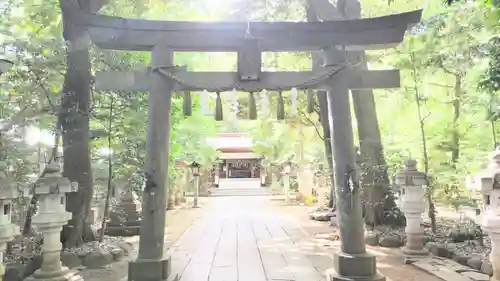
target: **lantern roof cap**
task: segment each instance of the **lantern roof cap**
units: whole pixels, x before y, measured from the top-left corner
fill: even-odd
[[[417,161],[413,159],[406,159],[404,163],[404,169],[399,171],[397,174],[397,177],[400,176],[404,177],[410,175],[410,176],[425,177],[425,174],[417,170]]]
[[[418,171],[417,166],[417,161],[413,159],[406,159],[404,165],[404,169],[399,171],[396,175],[395,180],[396,185],[411,185],[422,186],[426,184],[426,177],[425,173]]]
[[[491,154],[490,152],[489,159],[490,161],[485,169],[483,169],[476,173],[475,177],[477,178],[481,178],[482,179],[495,177],[500,174],[500,152],[499,148],[495,149]]]

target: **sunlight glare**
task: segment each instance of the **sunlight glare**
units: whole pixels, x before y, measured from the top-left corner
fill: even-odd
[[[27,128],[25,135],[25,140],[28,145],[35,145],[40,144],[49,146],[53,146],[54,144],[54,135],[51,133],[45,130],[40,130],[39,128],[32,126],[31,126]]]
[[[100,155],[104,156],[108,156],[113,154],[113,150],[111,150],[106,147],[101,147],[99,150]]]
[[[203,6],[204,4],[205,9],[210,13],[214,13],[220,14],[220,13],[224,14],[230,11],[238,0],[205,0]]]

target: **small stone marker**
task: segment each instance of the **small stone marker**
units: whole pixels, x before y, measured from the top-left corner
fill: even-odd
[[[110,212],[110,220],[106,227],[105,234],[111,236],[130,236],[139,235],[139,232],[141,220],[141,203],[138,199],[136,194],[132,190],[128,189],[122,195],[119,202]]]

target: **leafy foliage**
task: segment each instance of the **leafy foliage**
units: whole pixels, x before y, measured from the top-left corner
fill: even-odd
[[[410,32],[401,46],[396,49],[367,52],[371,68],[402,68],[402,89],[376,91],[377,110],[389,172],[393,174],[401,165],[404,158],[410,156],[422,160],[422,148],[416,143],[421,143],[415,98],[415,84],[411,74],[414,70],[418,78],[418,98],[422,103],[429,154],[429,172],[438,197],[447,204],[463,203],[470,194],[465,191],[463,180],[467,174],[475,172],[484,165],[486,155],[497,141],[496,124],[500,115],[500,44],[497,11],[490,11],[493,0],[486,3],[456,3],[449,7],[431,1],[426,8],[424,23]],[[0,49],[6,50],[4,55],[15,62],[15,67],[1,78],[0,97],[0,166],[4,172],[2,178],[9,186],[22,187],[34,182],[39,172],[39,162],[43,162],[53,141],[51,135],[59,108],[66,61],[61,19],[57,1],[9,0],[0,9]],[[290,158],[297,164],[326,164],[321,126],[315,114],[304,114],[307,105],[305,92],[299,94],[298,115],[291,116],[289,105],[285,105],[287,120],[275,123],[277,98],[276,93],[270,93],[270,115],[253,122],[228,120],[221,125],[214,121],[213,116],[203,116],[199,109],[201,101],[199,93],[192,93],[193,117],[185,118],[182,113],[182,97],[176,94],[173,99],[170,169],[170,181],[180,186],[189,181],[187,170],[177,167],[175,163],[196,161],[203,165],[208,172],[219,154],[204,140],[220,131],[248,130],[255,140],[255,152],[264,157],[267,167],[278,167]],[[142,187],[145,162],[147,111],[147,93],[98,92],[93,90],[91,115],[92,154],[97,182],[109,177],[103,163],[109,158],[107,134],[112,136],[113,181],[116,185],[123,182],[136,189]],[[126,1],[113,1],[102,10],[104,14],[136,18],[176,20],[220,20],[228,17],[249,20],[289,20],[302,21],[305,17],[305,2],[300,0],[262,1],[232,1],[229,5],[219,6],[200,0],[176,1],[134,1],[133,5]],[[137,52],[112,52],[91,48],[92,72],[107,70],[129,70],[143,67],[149,63],[149,54]],[[187,65],[190,70],[222,70],[235,69],[235,54],[177,53],[175,59],[176,64]],[[264,67],[280,70],[305,70],[311,68],[310,55],[302,53],[264,53],[263,58]],[[363,0],[362,4],[364,16],[378,16],[420,7],[421,1],[394,1],[391,6],[372,0]],[[26,134],[33,127],[39,128],[49,136],[46,145],[34,140],[35,145],[28,144]],[[248,102],[242,100],[240,118],[247,118]],[[110,114],[111,102],[114,108]]]

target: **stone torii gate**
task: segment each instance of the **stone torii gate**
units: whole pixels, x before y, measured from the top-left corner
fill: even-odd
[[[383,276],[377,273],[375,257],[367,254],[365,249],[358,184],[358,177],[355,164],[349,100],[349,89],[399,88],[399,74],[398,70],[380,71],[359,70],[346,59],[345,51],[350,49],[385,48],[401,42],[408,27],[419,22],[422,13],[418,10],[411,12],[377,18],[328,22],[220,22],[216,23],[155,21],[127,19],[94,14],[82,16],[80,24],[85,26],[93,43],[102,49],[145,51],[153,52],[149,68],[132,72],[109,72],[96,74],[96,88],[100,90],[149,91],[146,173],[146,185],[143,197],[143,210],[140,234],[139,253],[137,260],[130,263],[128,280],[133,281],[145,281],[174,280],[178,278],[170,273],[170,258],[164,256],[165,214],[167,199],[167,179],[172,93],[176,91],[192,91],[205,90],[219,92],[234,90],[256,92],[264,89],[282,91],[294,88],[329,90],[329,101],[332,106],[330,114],[334,124],[333,137],[333,156],[335,163],[338,215],[342,244],[341,251],[335,254],[332,274],[328,275],[330,280],[385,280]],[[326,62],[321,69],[310,72],[261,72],[261,53],[267,51],[322,51]],[[187,72],[184,68],[173,66],[173,55],[174,51],[213,51],[238,53],[238,72]]]

